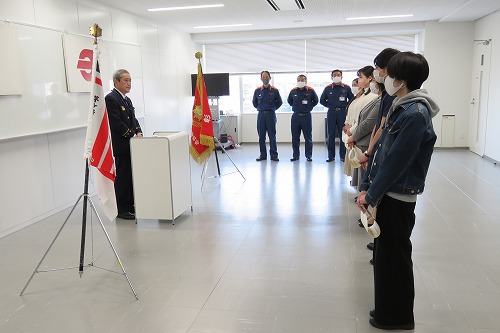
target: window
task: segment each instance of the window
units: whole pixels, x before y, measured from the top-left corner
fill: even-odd
[[[287,102],[289,92],[296,85],[296,77],[300,74],[306,74],[308,78],[308,85],[312,86],[320,98],[325,86],[331,83],[331,71],[337,68],[343,70],[343,82],[350,86],[359,68],[373,64],[373,58],[384,48],[391,47],[404,51],[416,51],[416,34],[406,35],[372,36],[345,38],[311,39],[217,44],[205,44],[206,62],[206,70],[213,72],[230,72],[230,96],[221,97],[219,101],[219,109],[228,114],[248,113],[257,112],[252,104],[253,93],[257,87],[261,85],[260,74],[261,70],[270,70],[272,78],[271,84],[279,89],[284,104],[277,112],[291,112],[291,108]],[[318,104],[312,111],[323,111],[324,107]]]
[[[261,85],[260,72],[249,74],[230,74],[230,96],[222,96],[219,100],[219,109],[226,114],[253,113],[257,112],[252,103],[253,94],[256,88]],[[296,85],[296,77],[303,73],[271,73],[271,85],[275,86],[279,91],[284,104],[276,111],[280,112],[291,112],[291,106],[287,103],[287,99],[290,92]],[[331,71],[306,73],[308,80],[308,85],[314,88],[319,98],[320,98],[324,88],[331,83]],[[347,84],[351,86],[352,80],[357,77],[356,71],[343,71],[343,83]],[[312,111],[323,111],[326,109],[319,103]]]

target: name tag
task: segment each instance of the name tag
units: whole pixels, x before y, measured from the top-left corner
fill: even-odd
[[[339,101],[343,102],[344,100],[345,102],[345,97],[344,96],[340,96],[339,99]]]
[[[306,100],[302,100],[302,104],[304,105],[308,104],[308,101]]]

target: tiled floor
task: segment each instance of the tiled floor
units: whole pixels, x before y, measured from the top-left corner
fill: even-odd
[[[341,162],[326,163],[326,149],[321,143],[314,146],[313,162],[289,162],[291,147],[287,144],[279,145],[281,162],[254,162],[259,153],[257,145],[245,144],[242,149],[227,151],[245,177],[245,182],[224,155],[219,153],[223,177],[206,178],[201,192],[201,167],[192,165],[194,212],[185,212],[174,222],[151,220],[104,222],[139,297],[135,299],[124,276],[93,267],[87,268],[80,279],[77,269],[36,274],[23,297],[19,294],[67,215],[65,211],[0,240],[0,332],[252,332],[287,333],[376,332],[368,323],[368,313],[373,305],[373,282],[367,233],[357,225],[358,212],[353,200],[355,193],[343,173]],[[416,332],[500,332],[500,168],[466,150],[437,150],[433,157],[425,192],[417,202],[417,222],[413,233],[416,298],[415,304]],[[78,207],[44,262],[44,269],[77,266],[79,260],[82,207]],[[86,262],[90,262],[93,254],[97,266],[118,271],[119,267],[94,217],[93,232],[88,224]],[[214,175],[211,163],[207,174]]]

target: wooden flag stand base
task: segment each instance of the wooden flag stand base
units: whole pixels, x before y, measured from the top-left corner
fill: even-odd
[[[202,179],[201,190],[203,190],[204,182],[206,178],[210,178],[221,177],[221,174],[217,150],[219,147],[222,151],[222,153],[226,155],[229,159],[237,171],[232,172],[222,175],[222,176],[231,174],[237,172],[240,174],[244,181],[246,181],[246,179],[236,165],[227,152],[224,147],[216,137],[214,137],[214,142],[215,144],[214,149],[214,153],[217,170],[217,175],[210,177],[206,177],[206,172],[208,167],[208,163],[212,156],[211,156],[205,161],[202,172],[201,179]]]
[[[86,268],[93,267],[105,270],[116,274],[124,275],[136,299],[138,299],[138,295],[134,289],[115,248],[93,203],[88,193],[89,169],[89,164],[88,159],[86,159],[85,182],[84,189],[84,193],[80,195],[78,199],[64,222],[60,228],[52,242],[33,272],[31,276],[20,294],[22,296],[36,273],[50,272],[78,268],[76,267],[71,267],[43,270],[39,270],[42,263],[51,249],[76,207],[82,198],[83,196],[83,213],[82,224],[81,245],[79,269],[80,277],[82,277],[84,268],[85,241],[87,216],[87,203],[89,203],[92,210],[99,221],[103,231],[115,256],[122,271],[121,273],[97,266],[95,264],[98,258],[94,258],[93,253],[93,240],[92,243],[92,261],[85,266]]]

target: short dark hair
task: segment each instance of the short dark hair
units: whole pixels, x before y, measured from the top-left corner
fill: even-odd
[[[362,73],[363,74],[367,77],[373,76],[374,67],[369,65],[370,66],[366,66],[358,70],[357,74],[359,78],[360,77]]]
[[[341,70],[339,69],[334,69],[331,73],[332,76],[334,72],[339,72],[341,75],[342,77],[343,74]]]
[[[374,66],[377,66],[382,69],[386,68],[388,64],[392,57],[400,52],[399,50],[391,48],[387,48],[383,50],[374,58]]]
[[[387,67],[387,72],[390,77],[400,81],[405,81],[408,90],[412,91],[420,88],[429,75],[429,67],[428,63],[423,55],[410,52],[400,52],[392,58]]]
[[[307,82],[307,76],[303,74],[299,74],[301,75],[298,75],[297,79],[300,77],[304,77],[304,78]]]
[[[260,77],[262,78],[262,75],[265,73],[267,73],[271,79],[271,75],[269,71],[265,70],[260,73]]]

